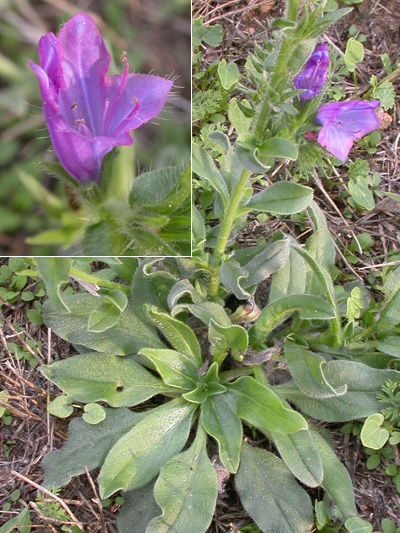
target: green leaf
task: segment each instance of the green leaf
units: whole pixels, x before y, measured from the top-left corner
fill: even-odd
[[[59,313],[46,303],[43,307],[43,317],[47,326],[52,328],[55,333],[70,343],[100,351],[123,355],[133,353],[144,347],[162,348],[164,346],[157,334],[156,329],[138,318],[133,302],[129,303],[115,326],[107,330],[107,335],[86,330],[90,313],[98,307],[99,298],[89,294],[77,294],[64,296],[63,299],[70,310],[69,314]]]
[[[170,389],[139,364],[130,356],[124,357],[93,352],[79,355],[62,360],[41,368],[44,375],[70,397],[77,401],[86,403],[91,402],[104,401],[114,407],[131,406],[136,405],[157,394],[168,392]]]
[[[382,80],[373,90],[371,97],[379,100],[384,111],[387,111],[393,107],[395,103],[396,99],[396,92],[394,87],[392,83],[388,80]]]
[[[205,375],[201,377],[196,388],[189,392],[182,394],[183,398],[190,402],[197,404],[202,404],[210,397],[215,395],[224,394],[227,390],[225,386],[220,383],[218,372],[218,363],[213,362]]]
[[[281,268],[285,263],[288,257],[290,248],[288,239],[284,238],[269,243],[263,248],[261,252],[256,254],[251,260],[243,265],[244,269],[249,273],[247,278],[243,280],[242,285],[246,288],[254,286],[262,281]]]
[[[233,257],[230,257],[222,261],[220,272],[220,280],[222,284],[228,291],[233,293],[239,300],[244,300],[250,297],[250,293],[241,286],[241,282],[247,278],[249,274],[247,270],[238,263]]]
[[[233,325],[226,327],[221,326],[212,320],[211,320],[209,328],[209,339],[211,344],[210,349],[212,355],[217,359],[230,351],[232,357],[241,361],[247,350],[248,344],[248,335],[246,330],[241,326],[237,325]]]
[[[199,379],[198,372],[198,368],[191,358],[183,354],[173,350],[163,349],[143,349],[138,353],[147,357],[152,362],[166,384],[175,387],[186,390],[193,390],[197,386]]]
[[[374,530],[373,529],[372,525],[358,517],[352,517],[345,521],[345,526],[349,533],[370,533]]]
[[[376,329],[379,330],[386,329],[396,325],[400,322],[400,266],[399,266],[388,275],[383,286],[382,291],[384,293],[385,297],[383,308],[376,323]]]
[[[73,400],[67,396],[63,395],[58,396],[52,401],[48,404],[47,408],[47,412],[54,416],[62,419],[70,416],[74,412],[74,408],[71,404]]]
[[[298,150],[295,144],[288,140],[284,138],[275,137],[269,139],[262,144],[259,148],[259,154],[263,157],[267,157],[287,159],[295,161],[298,157]]]
[[[381,341],[375,341],[375,345],[377,350],[381,352],[392,356],[400,359],[400,337],[390,336]]]
[[[362,62],[364,58],[364,48],[362,43],[351,37],[347,42],[346,47],[345,54],[344,58],[345,64],[349,72],[355,72],[355,64]]]
[[[166,167],[152,171],[142,173],[134,179],[129,195],[129,202],[131,206],[152,208],[159,212],[171,213],[184,202],[189,203],[191,191],[190,167],[181,165]]]
[[[367,418],[364,423],[360,436],[362,443],[365,447],[377,450],[381,449],[386,443],[390,435],[388,430],[381,427],[385,419],[382,413],[374,413]]]
[[[400,372],[392,370],[375,369],[358,362],[341,360],[330,360],[324,367],[324,374],[327,381],[335,388],[347,385],[347,390],[344,395],[321,399],[311,398],[306,394],[298,390],[297,386],[292,381],[279,388],[287,399],[300,408],[302,412],[314,418],[328,422],[344,422],[359,418],[364,418],[380,410],[381,406],[376,398],[376,394],[381,392],[381,388],[388,379],[399,380]]]
[[[142,413],[136,413],[125,408],[113,409],[105,408],[106,418],[97,425],[89,425],[80,418],[73,418],[69,425],[68,435],[67,439],[61,448],[47,453],[42,462],[42,467],[44,471],[44,480],[43,485],[48,488],[53,487],[60,487],[68,483],[71,477],[85,473],[85,465],[89,471],[101,465],[112,446],[143,417]]]
[[[193,46],[199,46],[203,41],[207,44],[212,47],[217,47],[223,39],[222,25],[203,26],[203,17],[199,17],[192,20],[193,38]]]
[[[253,118],[247,118],[239,105],[236,98],[231,98],[228,105],[228,117],[230,122],[234,128],[238,135],[249,132],[248,131]],[[247,100],[243,101],[248,104]],[[241,104],[244,105],[242,100]]]
[[[192,148],[192,170],[200,177],[207,180],[210,184],[220,195],[225,207],[227,207],[229,200],[229,193],[227,185],[225,182],[223,177],[216,167],[212,158],[203,148],[196,144],[194,144]]]
[[[337,508],[339,515],[343,520],[358,515],[355,506],[353,488],[351,479],[345,467],[340,461],[333,450],[321,435],[315,431],[311,430],[311,435],[315,446],[321,458],[324,472],[323,480],[321,485]]]
[[[198,318],[208,326],[210,325],[211,320],[218,324],[222,326],[227,327],[231,325],[229,318],[226,312],[222,306],[216,303],[212,302],[200,302],[202,303],[190,304],[186,304],[182,303],[175,306],[171,314],[174,316],[184,310],[189,310],[192,314]]]
[[[286,182],[283,181],[274,183],[251,197],[246,204],[246,208],[248,208],[252,211],[257,211],[283,215],[291,215],[302,211],[308,207],[312,201],[313,195],[312,189],[292,182]]]
[[[284,296],[288,296],[292,294],[301,294],[306,292],[306,266],[304,260],[292,249],[290,249],[289,255],[284,265],[273,275],[270,288],[269,299],[269,303],[270,303]],[[288,238],[292,243],[292,237]]]
[[[333,387],[326,378],[324,370],[329,363],[320,355],[312,352],[288,340],[285,344],[285,355],[290,372],[299,389],[310,397],[317,398],[328,398],[345,394],[347,390],[346,384],[342,385],[337,388]]]
[[[263,338],[275,328],[282,323],[295,311],[299,311],[301,319],[316,319],[329,320],[334,317],[334,312],[331,305],[323,299],[318,296],[307,294],[292,294],[278,299],[267,305],[262,311],[258,317],[253,327],[255,333],[258,338]]]
[[[107,219],[100,220],[102,221],[91,224],[86,227],[82,242],[82,251],[85,256],[109,256],[111,255],[120,256],[128,241],[118,229],[115,223]]]
[[[368,183],[367,179],[361,176],[357,176],[356,180],[350,179],[348,182],[348,186],[351,196],[356,203],[360,206],[370,211],[375,207],[375,203],[373,193]]]
[[[200,347],[197,339],[191,328],[182,322],[169,316],[169,315],[160,311],[154,306],[147,306],[147,313],[153,320],[155,324],[161,331],[174,348],[192,359],[199,368],[203,364]]]
[[[252,425],[262,430],[284,433],[292,433],[308,427],[306,420],[297,412],[284,406],[280,398],[269,388],[257,382],[251,377],[247,376],[243,376],[233,383],[227,384],[227,388],[232,394],[229,395],[229,404],[237,416]]]
[[[117,516],[118,533],[142,533],[145,531],[148,524],[153,518],[159,515],[160,509],[155,501],[153,493],[155,482],[151,482],[142,488],[124,493],[125,502]]]
[[[98,424],[103,421],[106,417],[106,412],[105,408],[100,405],[96,403],[89,403],[84,406],[84,412],[82,418],[87,424],[94,425]]]
[[[323,477],[323,471],[321,459],[313,443],[311,435],[308,430],[302,430],[289,435],[281,433],[272,432],[272,439],[281,457],[294,476],[302,483],[310,487],[316,487],[321,484]]]
[[[161,516],[153,518],[146,529],[146,533],[180,533],[184,532],[203,533],[207,530],[213,516],[217,495],[217,477],[214,469],[207,455],[206,446],[206,436],[204,430],[199,426],[195,440],[189,449],[170,459],[162,468],[154,489],[154,498],[162,510]]]
[[[227,64],[226,60],[223,59],[219,62],[217,71],[220,82],[223,88],[227,91],[231,91],[239,80],[240,76],[239,70],[236,64],[232,62],[232,63]]]
[[[44,258],[38,258],[36,259],[38,271],[46,286],[46,291],[53,309],[56,313],[65,314],[70,312],[69,306],[61,295],[60,290],[61,286],[69,282],[69,276],[71,265],[71,259],[67,258],[51,257]]]
[[[131,490],[145,485],[155,477],[162,466],[182,449],[187,439],[190,429],[192,416],[197,406],[180,400],[174,400],[166,404],[148,411],[146,416],[131,430],[115,444],[107,456],[101,469],[98,479],[101,498],[107,498],[118,490]]]
[[[263,532],[309,533],[312,527],[313,519],[311,502],[306,492],[297,483],[283,462],[271,453],[262,449],[252,447],[243,442],[239,469],[235,477],[235,483],[241,502],[246,510]]]
[[[125,309],[128,303],[128,300],[126,296],[122,291],[113,290],[104,295],[103,302],[100,306],[90,313],[88,323],[88,331],[100,333],[106,331],[116,325],[120,318],[121,314]]]
[[[215,438],[218,443],[220,460],[222,464],[229,472],[234,473],[237,471],[242,441],[242,425],[239,418],[233,412],[230,408],[226,400],[224,395],[214,395],[206,400],[201,407],[201,411],[200,422],[209,435]]]
[[[29,533],[31,530],[31,526],[32,524],[30,520],[29,511],[28,507],[24,507],[24,509],[17,515],[9,520],[0,527],[0,533],[12,533],[17,528],[20,533]]]

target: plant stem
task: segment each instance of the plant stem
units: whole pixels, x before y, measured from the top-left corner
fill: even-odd
[[[231,197],[226,210],[226,216],[221,220],[220,229],[217,241],[210,263],[210,280],[209,293],[211,298],[215,298],[218,294],[220,270],[223,257],[232,227],[235,221],[238,207],[243,195],[246,184],[251,172],[245,169],[244,169],[240,176],[235,189]]]
[[[357,80],[355,70],[354,70],[352,74],[353,74],[354,89],[355,93],[355,97],[357,98],[358,94],[357,85]]]

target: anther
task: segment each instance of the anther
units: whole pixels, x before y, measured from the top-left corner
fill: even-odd
[[[77,102],[76,102],[72,104],[70,108],[71,110],[75,110],[77,108],[78,104]]]
[[[138,100],[137,98],[133,98],[131,101],[132,104],[136,104]]]
[[[128,51],[123,51],[121,55],[121,60],[124,61],[126,60],[127,52]]]
[[[74,121],[76,122],[74,123],[81,124],[85,124],[85,123],[84,119],[78,119]]]

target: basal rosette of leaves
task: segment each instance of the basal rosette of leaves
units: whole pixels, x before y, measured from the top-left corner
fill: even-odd
[[[385,407],[375,398],[387,380],[399,380],[398,359],[390,353],[390,339],[398,334],[400,318],[400,269],[394,269],[385,280],[382,303],[375,302],[365,288],[357,284],[362,294],[361,303],[353,291],[355,283],[334,287],[330,273],[334,265],[333,243],[320,210],[312,203],[308,212],[314,223],[314,232],[302,248],[291,238],[278,235],[261,250],[239,250],[236,256],[238,265],[245,265],[251,284],[243,287],[257,302],[248,313],[250,300],[239,300],[235,310],[226,304],[233,295],[229,288],[218,302],[209,298],[209,284],[198,273],[194,259],[140,260],[125,258],[107,258],[103,269],[90,273],[88,261],[53,258],[32,260],[32,267],[45,281],[49,298],[43,318],[52,331],[75,346],[79,354],[41,368],[45,376],[57,386],[73,407],[82,406],[82,417],[73,417],[64,447],[46,455],[42,464],[45,474],[44,485],[60,487],[87,469],[100,469],[97,481],[102,499],[121,491],[125,501],[117,519],[120,533],[175,531],[206,532],[211,522],[217,498],[217,464],[231,474],[242,505],[262,531],[310,532],[313,524],[312,503],[305,487],[324,489],[326,513],[343,523],[357,516],[350,476],[335,454],[329,433],[312,421],[339,422],[365,418]],[[280,268],[250,269],[262,258],[282,254]],[[271,285],[268,301],[263,303],[256,288],[268,277]],[[66,286],[70,275],[83,287],[73,293]],[[274,453],[266,450],[265,437],[273,445]],[[98,419],[93,405],[103,411]],[[354,312],[357,301],[360,314]]]

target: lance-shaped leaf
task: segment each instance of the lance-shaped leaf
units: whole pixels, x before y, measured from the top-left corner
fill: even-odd
[[[230,257],[222,262],[220,272],[220,279],[222,284],[227,290],[231,292],[240,300],[245,300],[250,297],[250,292],[244,289],[242,285],[244,281],[248,278],[249,272],[237,261],[232,257]]]
[[[308,429],[308,424],[301,414],[289,408],[285,407],[280,398],[269,388],[259,383],[249,376],[243,376],[233,383],[226,386],[231,393],[228,397],[228,401],[232,409],[236,414],[240,418],[262,430],[286,433],[293,433],[302,429]]]
[[[289,255],[284,265],[273,275],[271,283],[268,302],[270,303],[284,296],[287,296],[291,294],[302,294],[306,292],[306,277],[307,269],[304,260],[292,249],[290,249]],[[295,242],[293,237],[288,237],[289,242]]]
[[[335,505],[338,510],[340,517],[345,520],[353,516],[357,516],[357,512],[355,506],[352,482],[348,472],[344,465],[340,461],[326,440],[317,432],[311,429],[310,433],[312,437],[314,445],[318,451],[321,458],[324,472],[322,484],[321,485]]]
[[[170,458],[179,453],[186,441],[190,430],[192,416],[196,406],[178,399],[149,411],[146,417],[142,420],[130,431],[115,444],[107,456],[101,469],[98,479],[101,498],[108,497],[118,490],[131,490],[145,485],[155,477],[161,468]]]
[[[152,258],[143,260],[133,276],[131,286],[131,301],[136,314],[140,319],[153,325],[153,321],[148,315],[144,306],[153,305],[158,309],[168,312],[167,298],[171,288],[176,284],[176,278],[167,272],[159,270],[152,271],[152,266],[158,259]],[[144,347],[154,347],[149,345]]]
[[[194,303],[198,303],[202,301],[202,297],[201,296],[188,279],[183,279],[176,282],[172,287],[168,295],[167,300],[168,306],[171,311],[177,304],[180,298],[186,295],[189,296]]]
[[[280,298],[267,305],[261,312],[256,321],[252,329],[257,338],[263,338],[275,328],[284,322],[293,312],[298,311],[301,319],[321,319],[328,320],[334,317],[334,311],[331,305],[325,300],[317,296],[308,294],[292,294]]]
[[[231,325],[231,323],[227,314],[223,307],[219,304],[212,302],[200,302],[202,303],[190,304],[179,304],[172,310],[171,314],[174,316],[182,311],[187,310],[191,312],[195,316],[208,326],[212,320],[216,323],[222,326],[227,327]]]
[[[346,383],[337,388],[333,387],[328,381],[324,373],[325,367],[329,364],[322,356],[312,352],[292,342],[285,342],[285,354],[289,369],[299,389],[311,397],[316,398],[329,398],[333,396],[339,396],[345,394],[347,389]]]
[[[77,401],[88,403],[89,402],[104,401],[113,407],[123,407],[136,405],[157,394],[174,391],[155,377],[130,356],[125,357],[95,353],[82,354],[62,360],[41,368],[44,375],[70,397]]]
[[[191,358],[183,354],[173,350],[163,349],[143,349],[138,353],[147,357],[152,362],[166,384],[175,387],[186,390],[193,390],[197,386],[199,379],[198,372],[198,368]]]
[[[383,286],[382,290],[385,296],[385,301],[384,306],[381,312],[376,325],[377,329],[386,329],[396,325],[400,322],[400,266],[388,275]]]
[[[323,476],[323,471],[321,459],[314,445],[309,430],[303,430],[292,434],[286,434],[274,432],[271,437],[280,455],[289,469],[296,478],[304,484],[310,487],[316,487],[321,484]]]
[[[334,266],[335,258],[335,248],[333,239],[329,231],[324,213],[322,211],[314,201],[309,206],[308,210],[313,226],[313,234],[307,239],[306,248],[309,254],[317,261],[318,265],[323,266],[329,273]],[[312,270],[307,273],[308,280],[306,292],[310,292],[317,295],[321,293],[321,286]]]
[[[183,532],[204,533],[212,520],[217,496],[217,479],[215,471],[207,455],[206,446],[206,436],[204,430],[199,426],[195,440],[189,449],[170,459],[162,468],[154,489],[154,498],[162,510],[162,514],[150,521],[146,529],[146,533],[179,533]]]
[[[234,359],[242,360],[247,350],[248,344],[248,335],[246,330],[242,326],[236,325],[232,325],[227,327],[221,326],[211,319],[209,330],[209,339],[211,343],[210,350],[215,359],[221,357],[229,351]]]
[[[282,215],[289,215],[301,212],[309,206],[312,201],[313,195],[312,189],[292,182],[276,182],[264,189],[260,192],[252,196],[246,204],[246,208],[251,211],[255,211],[271,213]]]
[[[344,385],[347,385],[347,392],[340,396],[333,396],[329,398],[311,398],[305,393],[299,390],[295,382],[289,382],[279,388],[280,392],[291,402],[292,402],[306,414],[316,419],[328,422],[343,422],[359,418],[364,418],[380,410],[383,406],[376,400],[376,395],[387,380],[399,380],[400,372],[393,370],[375,369],[358,362],[339,360],[328,361],[324,369],[324,373],[328,382],[336,389]]]
[[[235,484],[244,507],[263,532],[309,533],[312,527],[313,519],[312,506],[308,495],[297,483],[284,463],[273,454],[263,449],[255,448],[243,442],[239,469],[235,477]]]
[[[251,287],[262,281],[281,268],[285,263],[289,255],[289,241],[285,238],[267,244],[263,250],[252,258],[249,262],[243,265],[244,267],[249,273],[248,277],[242,281],[242,285],[246,288]]]
[[[200,369],[203,362],[199,343],[192,329],[182,322],[173,318],[167,314],[162,312],[153,306],[147,306],[147,312],[153,320],[155,324],[162,332],[171,344],[177,351],[181,352],[192,359]]]
[[[68,283],[71,264],[71,259],[67,258],[49,257],[44,258],[38,258],[36,259],[38,271],[46,286],[46,290],[51,304],[55,312],[62,314],[66,314],[70,311],[69,307],[65,300],[65,297],[61,297],[60,289],[62,285]]]
[[[155,500],[153,492],[155,483],[153,481],[145,486],[135,490],[122,493],[125,501],[117,517],[117,525],[119,533],[144,533],[149,522],[160,513],[160,509]]]
[[[201,411],[200,422],[209,435],[215,438],[218,443],[220,460],[222,464],[229,472],[236,473],[239,463],[239,459],[242,442],[242,425],[239,418],[234,414],[226,400],[225,395],[221,394],[210,397],[201,405]]]
[[[106,409],[107,416],[101,423],[94,425],[89,425],[80,418],[74,418],[69,425],[68,436],[61,449],[49,452],[45,456],[41,465],[44,471],[44,479],[43,486],[48,487],[60,487],[68,483],[72,477],[84,473],[86,467],[89,471],[101,465],[111,447],[143,417],[143,413],[136,413],[124,408],[118,409]]]
[[[228,188],[221,174],[215,165],[210,155],[201,147],[194,143],[192,150],[192,170],[200,177],[207,180],[210,184],[219,194],[223,202],[225,207],[227,207],[229,200],[229,193]]]
[[[89,315],[88,327],[88,331],[101,333],[109,329],[117,324],[120,318],[121,314],[125,309],[128,303],[128,300],[126,296],[122,291],[117,290],[113,290],[104,295],[102,304]]]
[[[149,347],[160,348],[164,347],[154,327],[141,321],[137,316],[131,302],[125,309],[116,325],[108,330],[106,335],[99,333],[87,331],[88,317],[99,306],[99,298],[89,294],[78,294],[64,296],[63,298],[70,311],[67,315],[54,311],[48,303],[43,306],[45,324],[58,335],[72,344],[103,352],[107,352],[122,355],[131,354],[143,347]]]

